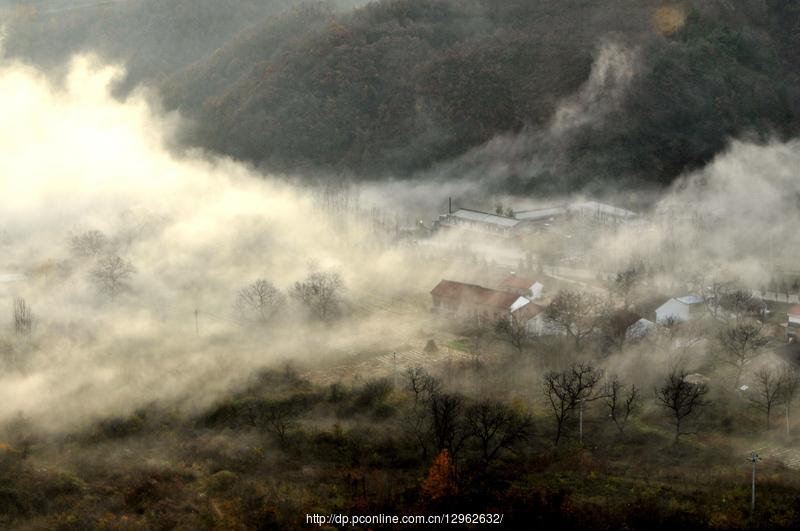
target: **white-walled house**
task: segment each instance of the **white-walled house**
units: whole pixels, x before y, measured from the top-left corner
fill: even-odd
[[[704,308],[704,297],[697,295],[689,295],[670,299],[664,303],[655,310],[656,318],[656,323],[663,323],[669,320],[686,321],[695,318],[703,312]]]
[[[525,324],[526,329],[529,334],[538,335],[544,335],[556,333],[548,323],[545,317],[544,307],[529,301],[525,304],[522,304],[512,312],[512,317]]]
[[[519,276],[514,273],[512,273],[502,281],[500,288],[506,291],[512,292],[532,300],[536,300],[541,299],[544,285],[535,279]]]

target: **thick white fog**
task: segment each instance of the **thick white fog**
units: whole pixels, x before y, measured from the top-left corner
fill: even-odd
[[[239,163],[197,152],[176,156],[167,148],[180,118],[158,115],[142,91],[121,102],[111,98],[110,88],[120,69],[98,64],[92,57],[76,57],[63,87],[54,85],[35,69],[9,61],[0,65],[0,96],[4,100],[0,140],[0,176],[3,243],[1,269],[27,275],[26,280],[1,285],[6,357],[13,361],[0,376],[0,421],[22,414],[55,429],[103,414],[128,411],[157,399],[191,397],[191,402],[203,403],[255,368],[290,359],[299,360],[325,355],[325,350],[359,332],[352,325],[335,332],[325,327],[310,333],[302,315],[284,316],[289,323],[256,337],[243,333],[232,309],[237,290],[262,277],[284,292],[313,269],[338,271],[353,295],[389,278],[401,285],[418,276],[401,266],[398,252],[375,250],[367,226],[332,217],[312,195],[276,178],[266,177]],[[101,231],[108,240],[98,255],[119,255],[136,269],[126,280],[130,288],[112,299],[92,282],[91,273],[98,258],[75,256],[70,239],[92,230]],[[24,297],[34,310],[36,330],[30,343],[17,341],[10,330],[12,297]],[[196,329],[194,311],[199,310],[200,336]]]
[[[181,117],[161,114],[146,91],[138,91],[122,102],[110,97],[110,87],[121,71],[88,57],[76,58],[62,87],[31,67],[12,62],[0,65],[0,98],[4,103],[0,134],[0,199],[3,272],[25,272],[26,281],[1,284],[5,358],[11,360],[0,376],[0,422],[22,414],[52,429],[75,426],[102,415],[127,412],[156,400],[181,401],[201,407],[259,368],[282,362],[316,360],[357,341],[404,331],[360,303],[379,292],[415,294],[421,299],[446,271],[413,258],[407,247],[390,247],[367,220],[326,211],[314,193],[231,160],[192,150],[179,155],[169,149]],[[738,141],[706,168],[681,179],[642,223],[596,239],[586,251],[607,268],[622,267],[639,257],[667,265],[664,274],[693,269],[729,271],[755,288],[768,279],[770,266],[795,259],[800,145],[796,142],[759,145]],[[262,277],[284,292],[313,268],[342,274],[355,317],[334,328],[307,323],[303,315],[286,311],[281,325],[259,334],[244,333],[231,308],[239,288]],[[566,121],[584,124],[575,114],[599,104],[604,91],[611,100],[620,96],[636,54],[612,44],[603,49],[586,89],[565,104],[555,121],[561,131]],[[128,280],[131,289],[112,299],[90,280],[97,258],[76,256],[70,238],[90,230],[100,230],[108,239],[101,252],[120,256],[136,270]],[[395,213],[418,212],[420,196],[445,209],[447,195],[480,195],[481,184],[466,180],[464,185],[435,189],[422,183],[365,186],[365,198]],[[12,297],[24,297],[36,314],[36,330],[31,341],[18,341],[10,329]],[[511,199],[530,204],[528,197]]]

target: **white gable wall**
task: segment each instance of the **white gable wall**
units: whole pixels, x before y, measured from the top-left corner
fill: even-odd
[[[536,281],[530,288],[530,295],[533,300],[536,300],[541,298],[544,285]]]
[[[690,306],[672,298],[656,309],[656,323],[662,323],[670,319],[686,321],[690,319]]]

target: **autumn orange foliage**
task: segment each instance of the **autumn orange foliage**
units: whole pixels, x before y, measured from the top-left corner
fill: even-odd
[[[457,493],[457,487],[455,481],[455,468],[451,458],[447,449],[443,449],[437,455],[429,471],[427,478],[422,484],[422,493],[428,500],[437,500],[449,495],[453,495]]]

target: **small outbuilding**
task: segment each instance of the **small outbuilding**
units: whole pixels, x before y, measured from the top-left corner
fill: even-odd
[[[681,321],[688,321],[698,317],[703,312],[704,306],[704,297],[699,295],[688,295],[675,298],[671,298],[656,309],[656,322],[660,324],[670,320]]]

